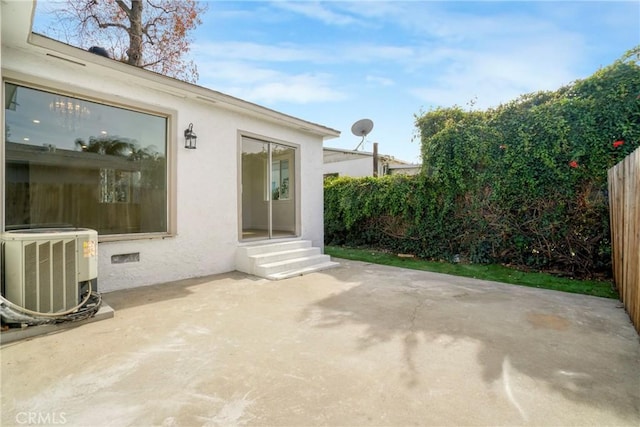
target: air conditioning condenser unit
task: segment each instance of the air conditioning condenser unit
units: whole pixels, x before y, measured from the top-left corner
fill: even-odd
[[[57,229],[33,229],[8,231],[2,234],[2,239],[4,258],[4,297],[18,306],[40,313],[56,313],[71,309],[79,304],[84,283],[97,280],[97,232],[90,229],[61,228]]]

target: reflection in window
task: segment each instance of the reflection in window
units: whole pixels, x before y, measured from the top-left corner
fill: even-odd
[[[272,198],[274,200],[284,200],[289,199],[289,160],[272,160],[272,180],[271,184]]]
[[[101,234],[156,233],[168,231],[167,212],[166,154],[167,150],[167,117],[115,107],[7,83],[5,87],[5,185],[6,229],[13,229],[49,226],[68,226],[94,228]]]
[[[127,171],[123,171],[112,169],[100,169],[100,203],[130,203],[132,200],[132,194],[139,186],[139,180],[134,181],[134,176],[139,176],[139,172],[134,173]]]

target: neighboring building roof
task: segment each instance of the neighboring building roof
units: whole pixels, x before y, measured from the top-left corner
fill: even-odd
[[[327,147],[323,147],[323,153],[324,163],[330,163],[351,160],[358,158],[373,158],[373,153],[371,152],[359,151]],[[405,165],[412,167],[420,166],[398,159],[393,156],[389,155],[378,154],[379,160],[396,165]]]
[[[407,165],[397,165],[399,164],[391,165],[391,163],[388,167],[388,173],[391,175],[415,175],[419,174],[421,170],[421,164]]]
[[[70,168],[87,168],[87,160],[90,160],[93,168],[105,168],[132,171],[136,171],[140,170],[140,162],[134,162],[125,157],[110,155],[104,155],[96,153],[83,152],[65,149],[59,149],[53,146],[36,146],[24,144],[20,144],[6,141],[6,160],[14,165],[18,164],[33,165],[56,166],[63,165]]]
[[[389,166],[393,169],[412,169],[421,168],[421,165],[419,164],[396,164]]]
[[[36,1],[14,1],[2,0],[2,44],[12,45],[18,48],[26,48],[30,45],[43,49],[43,54],[50,57],[72,62],[82,66],[93,64],[109,68],[141,78],[145,80],[145,84],[151,88],[183,98],[190,98],[198,101],[211,103],[225,109],[241,111],[272,122],[276,122],[327,138],[335,138],[340,135],[340,131],[267,108],[217,91],[162,75],[155,72],[126,64],[119,61],[110,59],[32,32],[31,31]]]
[[[374,163],[374,153],[368,152],[335,148],[323,147],[323,161],[324,165],[323,170],[325,176],[349,176],[354,177],[371,176],[375,176],[376,172],[380,175],[396,174],[413,175],[418,173],[421,169],[421,165],[412,164],[388,155],[382,155],[378,154],[377,161]]]
[[[373,157],[373,153],[358,151],[349,150],[336,148],[324,147],[323,150],[323,155],[324,163],[328,163],[337,162],[359,158],[368,158]]]

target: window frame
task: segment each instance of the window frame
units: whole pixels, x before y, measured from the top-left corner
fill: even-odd
[[[293,238],[299,238],[302,234],[302,189],[304,182],[302,175],[302,166],[303,144],[261,134],[238,128],[236,136],[237,198],[238,240],[239,244],[246,244],[256,240],[273,241],[278,239],[276,238],[261,239],[247,238],[243,237],[243,164],[243,139],[246,138],[264,143],[281,145],[294,150],[293,156],[290,159],[289,172],[290,184],[293,180],[293,193],[290,188],[289,198],[285,200],[271,200],[272,203],[294,203],[294,209],[295,235]],[[263,163],[265,169],[270,167],[268,160]],[[267,190],[266,187],[263,195],[265,201],[270,200],[266,198]]]
[[[98,103],[112,107],[165,117],[166,121],[166,180],[165,184],[167,201],[167,230],[162,232],[98,235],[98,242],[119,241],[124,241],[173,237],[177,234],[177,173],[177,134],[176,130],[178,115],[177,110],[171,109],[134,100],[117,95],[110,95],[89,89],[78,87],[61,82],[13,72],[2,69],[2,101],[4,107],[7,94],[5,88],[6,83],[14,84],[36,90]],[[5,154],[6,150],[5,131],[5,110],[3,106],[1,119],[2,133],[0,156],[0,175],[4,184],[6,174],[6,161]],[[5,187],[3,183],[0,187],[0,196],[2,200],[0,215],[0,232],[5,232],[6,223],[5,208],[6,200]]]

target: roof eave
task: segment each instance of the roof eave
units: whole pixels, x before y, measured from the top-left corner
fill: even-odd
[[[340,136],[340,131],[292,116],[210,89],[156,73],[152,71],[133,66],[94,54],[84,50],[58,41],[36,33],[30,33],[27,43],[54,53],[49,55],[65,60],[84,63],[88,63],[112,69],[144,80],[148,87],[175,95],[180,97],[217,104],[221,108],[244,112],[269,121],[278,123],[320,136],[324,139],[336,138]]]

